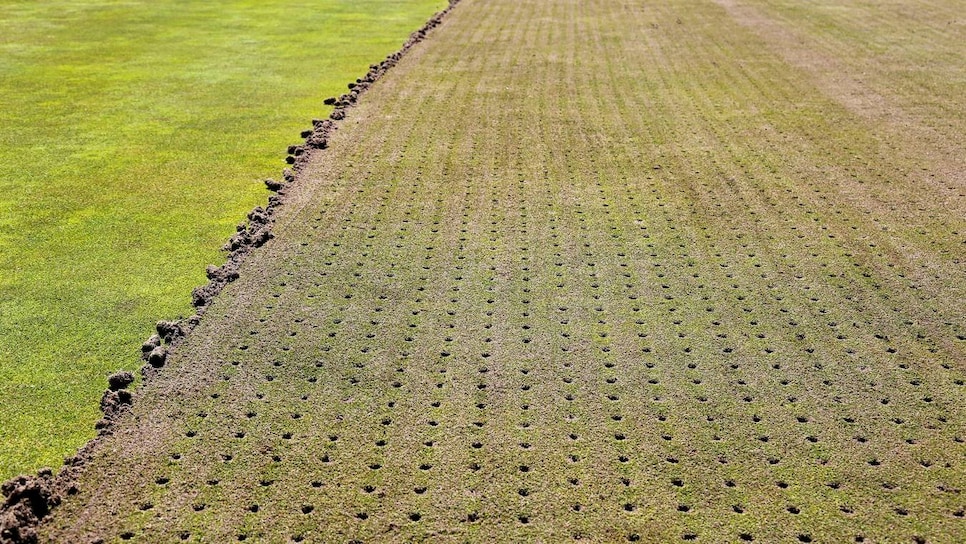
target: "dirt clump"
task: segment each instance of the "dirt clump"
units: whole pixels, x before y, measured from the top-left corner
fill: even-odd
[[[116,391],[108,389],[104,393],[101,400],[100,407],[105,417],[102,421],[95,425],[95,428],[106,428],[111,420],[122,410],[131,405],[132,399],[132,395],[130,391],[124,390]]]
[[[38,539],[36,527],[39,522],[50,513],[51,509],[60,504],[62,497],[56,490],[53,474],[50,469],[43,469],[35,476],[20,476],[4,483],[0,489],[5,498],[0,513],[0,543],[5,544],[37,543]]]
[[[146,360],[151,352],[156,348],[161,345],[162,340],[160,336],[156,335],[152,335],[150,338],[143,343],[141,348],[142,354],[142,358]]]
[[[148,362],[151,366],[155,368],[159,368],[164,365],[167,357],[167,350],[164,346],[159,346],[150,353],[148,358]]]
[[[128,371],[121,371],[109,376],[108,380],[109,390],[114,391],[119,391],[125,389],[134,382],[134,375]]]
[[[206,275],[209,280],[216,281],[233,281],[239,277],[238,264],[233,262],[229,262],[220,267],[209,265],[206,271]]]
[[[167,321],[161,320],[156,325],[156,330],[161,339],[167,344],[171,344],[175,343],[186,335],[186,332],[178,321]]]

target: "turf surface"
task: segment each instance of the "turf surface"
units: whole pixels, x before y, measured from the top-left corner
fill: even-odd
[[[204,265],[223,261],[219,249],[246,212],[267,198],[261,179],[280,175],[286,150],[314,118],[328,114],[323,98],[345,91],[344,84],[363,74],[371,62],[398,48],[412,30],[444,4],[438,0],[370,0],[183,2],[50,0],[0,2],[0,480],[47,465],[56,466],[92,435],[106,375],[119,368],[135,368],[140,344],[152,333],[155,321],[190,314],[190,289],[204,282]]]
[[[966,538],[963,288],[966,187],[962,165],[962,34],[954,1],[915,2],[906,10],[850,2],[852,33],[819,16],[832,5],[688,0],[669,2],[465,0],[433,35],[365,95],[289,196],[270,243],[255,254],[158,378],[151,382],[80,480],[80,494],[67,500],[42,529],[51,540],[75,541],[90,537],[142,541],[443,541],[958,542]],[[948,74],[927,99],[905,87],[910,70]],[[861,64],[867,43],[881,43],[893,54],[888,62]],[[923,43],[940,51],[925,68],[915,60]],[[861,78],[830,68],[865,65]]]

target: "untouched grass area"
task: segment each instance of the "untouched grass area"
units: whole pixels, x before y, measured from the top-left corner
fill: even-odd
[[[737,542],[780,543],[899,542],[957,543],[966,540],[966,331],[963,327],[966,178],[955,167],[964,142],[933,115],[964,115],[956,86],[935,87],[933,108],[915,109],[901,83],[883,71],[848,86],[880,101],[857,104],[827,79],[863,40],[826,47],[832,27],[794,24],[809,15],[765,1],[465,0],[434,33],[366,94],[291,191],[268,244],[258,249],[160,374],[146,386],[77,482],[81,491],[59,507],[41,530],[50,541],[225,542]],[[931,18],[904,21],[910,33],[936,32],[955,54],[963,47]],[[904,15],[855,2],[853,24]],[[934,153],[918,135],[936,131],[956,153]],[[918,0],[925,14],[956,6],[952,0]],[[950,73],[957,73],[954,53],[935,58]],[[890,105],[890,116],[862,104]]]
[[[370,63],[397,49],[410,33],[446,3],[438,0],[323,0],[315,2],[247,1],[122,1],[87,2],[71,1],[9,1],[0,3],[0,480],[45,465],[55,466],[92,436],[106,375],[120,368],[136,369],[140,343],[152,333],[155,321],[190,314],[190,289],[205,282],[204,265],[224,261],[218,250],[247,211],[268,198],[261,179],[280,176],[287,145],[300,142],[299,132],[330,111],[321,100],[345,91],[344,84],[365,73]]]

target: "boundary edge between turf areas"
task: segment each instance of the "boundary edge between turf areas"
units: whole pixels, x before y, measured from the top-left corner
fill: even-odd
[[[283,181],[265,180],[266,187],[273,192],[265,207],[257,206],[247,214],[247,220],[239,224],[236,232],[222,248],[229,253],[225,263],[220,267],[209,265],[206,271],[209,282],[192,290],[192,304],[196,312],[191,317],[174,321],[159,321],[156,326],[157,332],[142,344],[142,358],[145,362],[141,370],[145,383],[161,371],[171,351],[197,326],[208,307],[228,284],[238,279],[241,265],[252,252],[273,238],[272,229],[278,211],[286,202],[285,196],[289,188],[300,181],[300,174],[315,152],[328,148],[328,138],[364,93],[402,59],[410,49],[427,38],[430,31],[440,25],[445,17],[461,0],[448,0],[447,7],[434,15],[408,38],[401,48],[377,64],[372,64],[365,75],[348,84],[348,92],[336,98],[326,98],[324,103],[335,107],[327,119],[312,120],[312,129],[301,132],[304,143],[289,146],[286,161],[290,166],[282,172]],[[111,435],[119,415],[129,410],[135,399],[128,387],[136,380],[131,372],[123,371],[111,375],[100,404],[104,417],[96,423],[97,435],[64,461],[64,465],[56,475],[51,468],[43,468],[35,475],[20,475],[0,485],[4,500],[0,507],[0,544],[32,544],[38,541],[37,527],[65,498],[79,492],[78,477],[104,438]]]

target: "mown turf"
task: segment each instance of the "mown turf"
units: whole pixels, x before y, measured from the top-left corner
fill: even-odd
[[[304,175],[275,228],[276,238],[254,255],[157,380],[145,389],[113,438],[107,439],[80,482],[80,493],[61,506],[43,530],[55,542],[97,537],[143,541],[443,541],[958,542],[966,538],[964,523],[964,240],[966,196],[957,130],[964,107],[953,85],[931,95],[941,108],[920,111],[884,70],[849,85],[894,107],[894,116],[859,108],[831,84],[826,66],[847,62],[858,40],[825,49],[826,28],[792,24],[810,12],[791,10],[786,21],[759,5],[684,0],[673,2],[465,0],[433,35],[369,92]],[[936,32],[952,50],[941,69],[961,74],[953,55],[963,47],[933,20],[908,20],[905,33]],[[923,148],[926,134],[938,135],[953,155]],[[858,14],[900,17],[900,13],[854,4]],[[942,0],[914,3],[930,13],[954,8]]]
[[[228,2],[63,1],[47,2],[5,2],[0,5],[0,480],[47,465],[57,465],[92,435],[105,375],[119,368],[136,367],[139,344],[151,334],[156,320],[190,314],[190,289],[204,282],[204,265],[224,260],[218,251],[244,213],[267,198],[261,179],[280,175],[287,145],[297,142],[312,118],[328,114],[323,98],[343,92],[345,83],[363,74],[371,62],[398,48],[409,32],[446,3],[435,0],[327,0],[309,3],[236,1]]]

